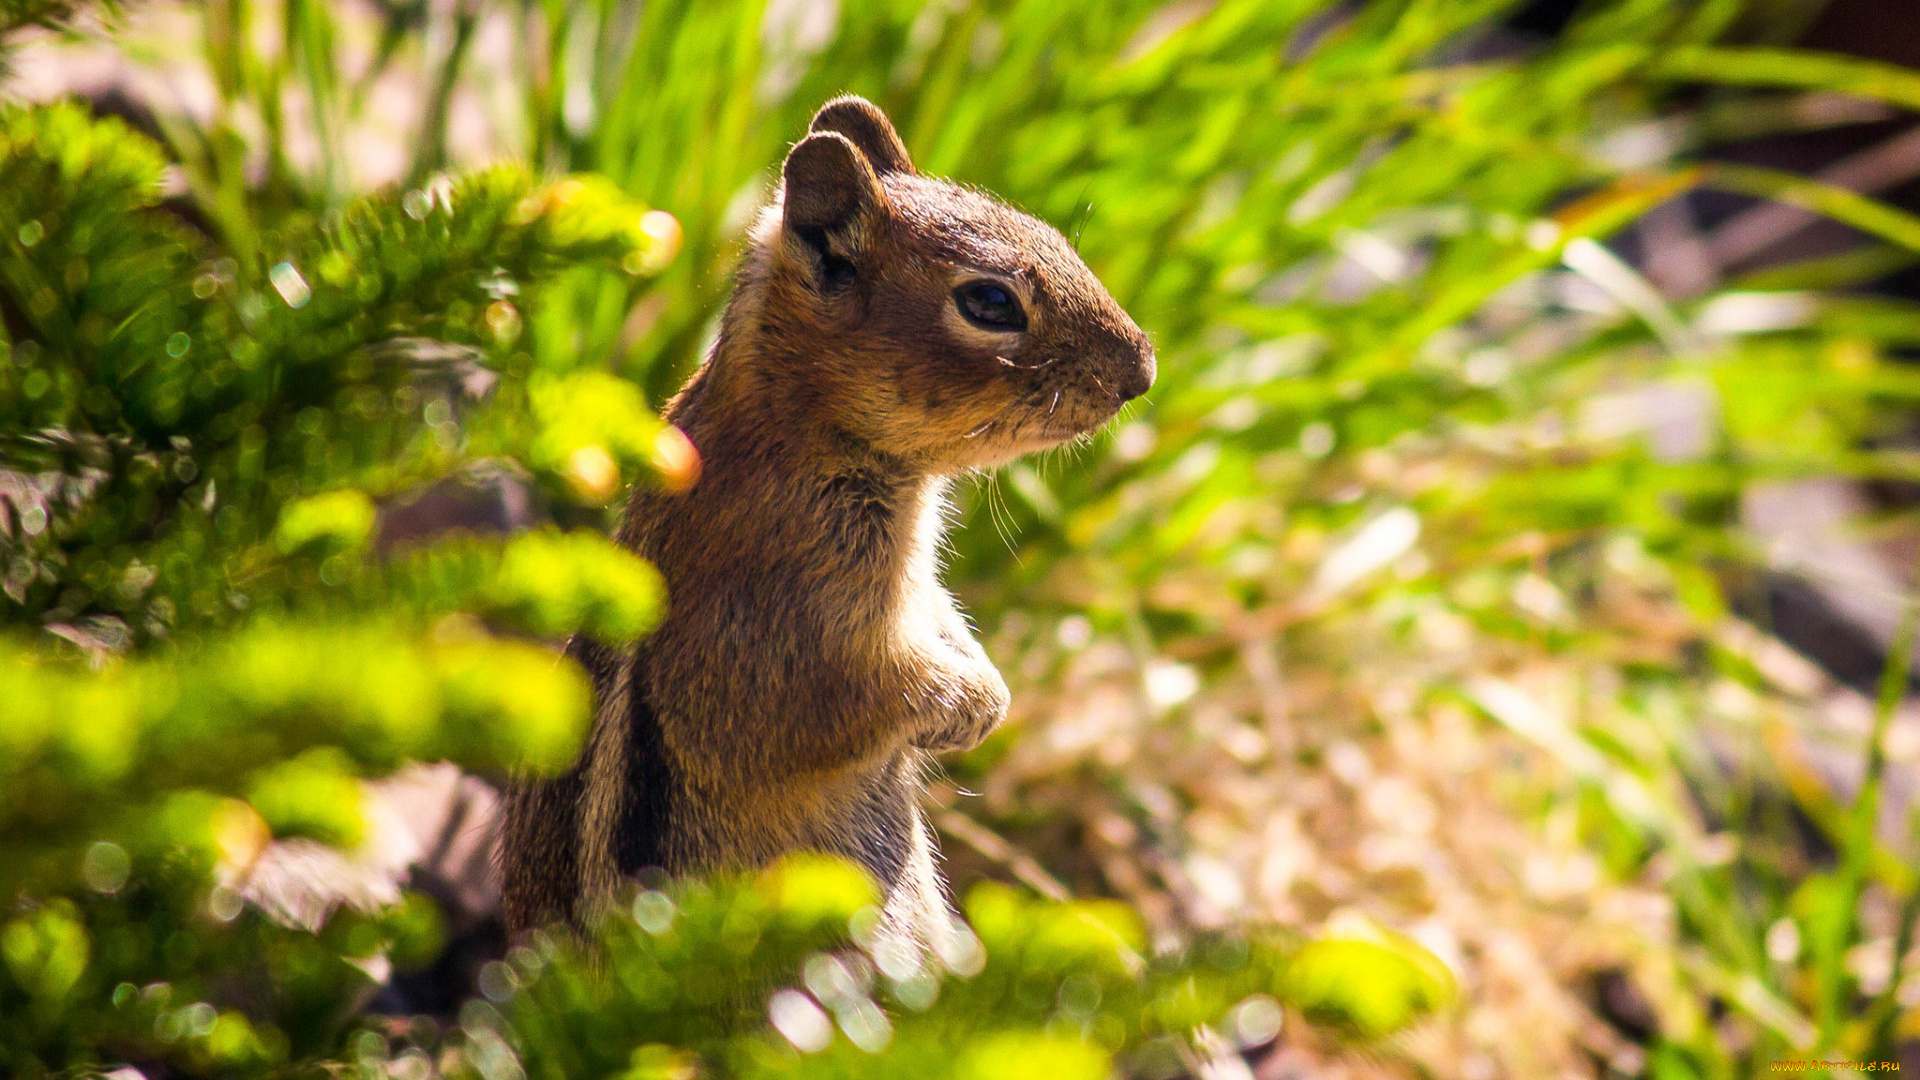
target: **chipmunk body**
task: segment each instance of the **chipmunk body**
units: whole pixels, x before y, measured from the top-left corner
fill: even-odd
[[[824,107],[785,162],[781,189],[758,222],[710,357],[665,412],[701,453],[700,479],[686,492],[635,491],[619,538],[658,567],[668,583],[669,615],[639,647],[617,651],[580,639],[568,647],[594,679],[599,719],[578,764],[561,778],[515,785],[507,797],[502,853],[506,918],[515,929],[571,916],[646,866],[675,874],[752,867],[799,849],[841,854],[866,866],[886,888],[888,922],[930,943],[945,930],[947,906],[917,802],[927,753],[976,746],[1005,715],[1008,690],[936,575],[948,478],[1094,431],[1153,382],[1151,345],[1054,229],[980,193],[918,174],[884,114],[863,99],[842,97]]]

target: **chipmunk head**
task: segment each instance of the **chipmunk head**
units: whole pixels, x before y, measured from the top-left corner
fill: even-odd
[[[1054,228],[981,192],[918,174],[886,115],[863,98],[842,96],[823,107],[784,163],[781,192],[756,231],[753,273],[760,341],[793,343],[788,362],[805,366],[803,406],[847,435],[936,472],[997,464],[1097,429],[1153,383],[1156,362],[1150,342]]]

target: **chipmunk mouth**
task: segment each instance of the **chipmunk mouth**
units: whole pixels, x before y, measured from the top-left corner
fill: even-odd
[[[1052,370],[1021,387],[998,410],[962,434],[960,456],[977,467],[1002,465],[1023,455],[1053,448],[1095,433],[1113,420],[1128,401],[1133,400],[1152,383],[1151,367],[1140,377],[1130,370],[1093,370],[1087,365]],[[1035,365],[1020,365],[1004,360],[1006,367],[1018,367],[1031,377],[1054,365],[1054,359]]]
[[[1122,403],[1117,401],[1089,401],[1064,389],[1046,389],[1021,400],[1014,409],[986,425],[980,436],[1006,448],[1014,455],[1049,448],[1097,431],[1116,416]]]

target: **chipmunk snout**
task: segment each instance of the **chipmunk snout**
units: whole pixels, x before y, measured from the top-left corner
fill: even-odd
[[[1124,375],[1119,387],[1119,392],[1122,402],[1130,401],[1145,394],[1154,383],[1157,371],[1155,354],[1151,344],[1142,341],[1137,358]]]
[[[1119,329],[1111,352],[1116,392],[1122,404],[1144,395],[1153,385],[1157,373],[1155,353],[1150,338],[1122,314],[1125,324],[1124,329]]]

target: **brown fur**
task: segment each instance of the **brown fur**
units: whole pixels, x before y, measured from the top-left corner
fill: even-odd
[[[755,867],[797,849],[838,853],[862,863],[887,887],[889,920],[929,943],[945,929],[946,906],[917,801],[925,753],[976,746],[1005,715],[1007,689],[936,576],[946,479],[1090,432],[1153,381],[1151,345],[1054,229],[985,195],[915,173],[906,150],[879,109],[851,96],[828,103],[784,164],[782,188],[756,227],[710,358],[666,411],[701,453],[701,477],[687,492],[635,491],[619,539],[658,565],[669,586],[670,614],[649,639],[624,653],[577,639],[568,650],[592,675],[601,712],[588,747],[570,773],[510,790],[502,848],[507,921],[516,928],[573,916],[645,866],[678,873]],[[985,277],[1021,298],[1025,333],[978,328],[959,313],[955,286]]]

